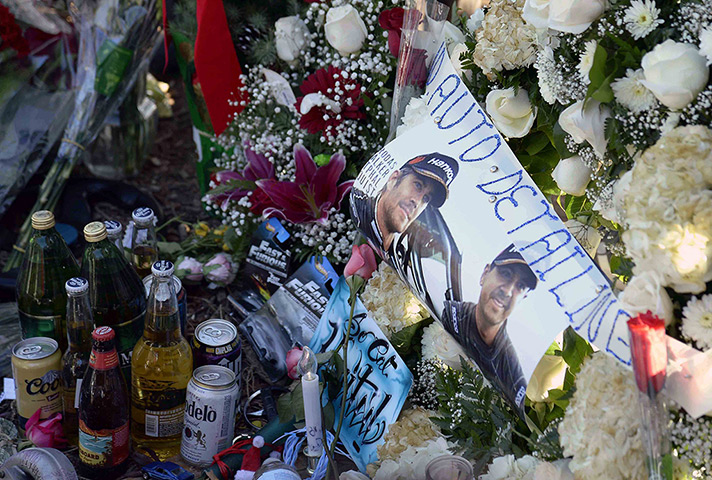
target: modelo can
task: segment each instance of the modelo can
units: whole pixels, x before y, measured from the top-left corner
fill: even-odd
[[[196,327],[192,341],[194,368],[206,365],[219,365],[232,370],[235,374],[239,393],[241,389],[241,341],[238,335],[237,329],[231,322],[221,319],[209,319],[201,323]]]
[[[185,289],[182,284],[181,280],[177,276],[173,275],[172,278],[177,298],[181,330],[181,334],[185,335],[185,333],[187,322],[187,297]],[[145,289],[146,297],[150,295],[150,290],[153,278],[152,273],[143,278],[143,282]]]
[[[181,456],[190,464],[200,467],[208,467],[213,461],[213,456],[231,445],[234,433],[236,406],[239,396],[238,386],[235,373],[230,369],[217,365],[207,365],[197,368],[187,386],[183,433],[181,444]]]
[[[39,409],[41,419],[45,419],[58,412],[62,412],[63,408],[61,373],[61,356],[58,344],[54,339],[43,337],[35,337],[20,341],[14,346],[12,352],[12,370],[15,383],[17,406],[20,426],[23,430],[28,419]]]

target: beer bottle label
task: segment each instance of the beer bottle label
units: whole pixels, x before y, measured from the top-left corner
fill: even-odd
[[[160,392],[160,396],[180,396],[182,403],[175,407],[165,410],[155,410],[148,408],[145,411],[145,435],[149,437],[157,437],[161,438],[177,436],[182,434],[185,406],[185,402],[186,389]],[[154,393],[153,395],[159,396]]]
[[[94,368],[96,370],[100,371],[104,371],[109,370],[118,366],[119,364],[119,358],[115,349],[108,352],[98,352],[92,349],[89,362],[90,367]]]
[[[80,420],[79,427],[79,458],[82,463],[95,467],[112,467],[120,464],[128,458],[129,452],[129,423],[127,422],[119,428],[113,429],[91,430],[84,422]]]
[[[65,386],[63,390],[63,405],[65,414],[71,414],[76,413],[75,397],[78,389],[74,387],[67,387]]]
[[[38,337],[47,337],[52,338],[58,341],[65,340],[62,328],[63,321],[63,315],[57,315],[46,316],[38,315],[31,315],[18,309],[18,315],[20,320],[21,332],[23,339]]]

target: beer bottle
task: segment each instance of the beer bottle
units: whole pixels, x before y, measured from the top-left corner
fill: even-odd
[[[106,220],[104,222],[107,232],[108,239],[117,246],[117,247],[122,254],[124,254],[123,239],[123,227],[121,223],[115,220]]]
[[[83,477],[104,479],[116,477],[123,473],[124,464],[129,454],[129,401],[126,384],[120,370],[117,353],[114,342],[115,334],[112,328],[104,326],[96,328],[92,334],[92,349],[88,367],[81,385],[79,401],[79,449],[80,471]]]
[[[146,297],[142,282],[124,255],[108,240],[105,225],[101,222],[91,222],[84,227],[84,235],[87,242],[82,264],[82,276],[88,280],[93,319],[96,326],[111,326],[116,332],[116,347],[122,372],[126,380],[130,382],[131,353],[143,331],[146,312]]]
[[[79,275],[79,268],[76,261],[67,245],[55,228],[55,219],[53,213],[46,210],[34,212],[31,218],[33,230],[31,238],[26,249],[16,285],[16,293],[22,338],[41,337],[49,337],[57,341],[61,349],[65,350],[67,340],[65,323],[66,309],[66,296],[63,285],[69,278]]]
[[[172,276],[174,268],[170,261],[158,261],[152,267],[153,279],[149,295],[145,326],[142,338],[137,343],[132,356],[132,395],[131,399],[132,437],[136,446],[149,447],[163,460],[179,453],[182,433],[183,419],[187,385],[192,376],[192,353],[189,345],[181,334],[177,299]]]
[[[73,277],[66,282],[65,287],[68,295],[67,304],[67,325],[68,347],[62,358],[62,377],[64,397],[63,431],[71,444],[77,445],[78,417],[75,400],[77,389],[80,389],[89,361],[92,346],[91,341],[91,333],[93,329],[93,323],[89,298],[89,285],[87,280],[81,277]]]
[[[154,226],[154,222],[155,216],[153,210],[147,207],[141,207],[136,209],[132,213],[132,217],[134,224],[131,241],[131,254],[132,262],[140,278],[143,278],[150,274],[153,263],[158,260],[158,253],[156,236]]]

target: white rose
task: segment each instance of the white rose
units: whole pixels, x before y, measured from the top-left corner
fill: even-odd
[[[460,371],[461,363],[460,357],[467,359],[467,355],[459,344],[444,328],[437,320],[423,330],[422,345],[422,354],[424,360],[439,360],[451,368]]]
[[[302,49],[306,46],[309,41],[309,32],[305,23],[297,16],[291,16],[278,19],[275,23],[275,45],[278,57],[282,60],[289,62],[295,61],[301,53]]]
[[[486,110],[492,119],[496,127],[504,136],[512,138],[521,138],[528,134],[536,117],[537,109],[532,107],[526,90],[520,88],[515,96],[514,87],[502,90],[493,90],[486,96]]]
[[[461,54],[468,52],[468,47],[464,43],[460,43],[455,45],[450,55],[452,65],[455,70],[460,77],[463,77],[463,73],[467,79],[471,79],[472,75],[472,70],[463,70],[462,66],[462,62],[460,59]]]
[[[358,11],[351,5],[347,5],[332,7],[326,13],[325,33],[328,43],[342,55],[345,56],[360,50],[367,36],[368,32],[367,28]]]
[[[278,104],[289,107],[295,104],[297,100],[288,81],[278,73],[270,69],[264,68],[263,67],[262,72],[266,82],[270,85],[270,92],[272,96]]]
[[[539,30],[548,28],[549,6],[551,0],[526,0],[522,12],[522,18],[527,22]]]
[[[649,270],[634,276],[628,283],[619,297],[624,309],[631,314],[645,313],[649,310],[659,317],[665,320],[666,326],[673,320],[673,306],[670,298],[663,286],[663,279],[659,272],[653,270]]]
[[[480,480],[500,480],[509,479],[513,473],[515,462],[515,456],[511,454],[495,458],[489,466],[488,469],[487,474],[480,476]]]
[[[679,43],[668,39],[643,56],[641,64],[645,77],[640,82],[651,91],[660,102],[671,109],[678,110],[688,105],[707,84],[709,75],[706,59],[694,45]]]
[[[590,98],[587,102],[579,101],[571,105],[561,112],[559,119],[559,123],[561,127],[566,133],[570,134],[575,142],[579,144],[586,140],[591,145],[598,156],[602,158],[606,150],[607,144],[605,136],[605,122],[611,115],[610,109],[599,102]]]
[[[700,51],[707,59],[707,65],[712,64],[712,27],[708,27],[701,31],[700,36],[699,34],[700,46],[699,44]]]
[[[560,161],[552,172],[552,176],[559,188],[566,193],[575,196],[579,196],[583,195],[589,182],[592,171],[588,168],[579,156],[574,156],[569,158],[560,160]]]
[[[527,385],[526,392],[526,396],[531,400],[535,402],[540,402],[545,401],[548,397],[548,391],[552,389],[561,388],[563,385],[566,368],[566,363],[562,356],[550,355],[544,355],[537,365]]]
[[[565,226],[592,258],[595,257],[598,247],[602,239],[601,235],[597,229],[576,219],[570,219],[565,222]]]
[[[554,30],[575,34],[579,34],[583,32],[597,19],[603,14],[606,6],[606,0],[550,0],[548,7],[548,27]]]

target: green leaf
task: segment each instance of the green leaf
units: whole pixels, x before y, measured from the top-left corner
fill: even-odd
[[[598,44],[594,56],[593,63],[589,72],[590,83],[587,92],[586,98],[593,98],[602,103],[608,103],[614,100],[613,92],[610,85],[614,77],[616,69],[614,67],[612,72],[606,73],[608,55],[605,49],[602,45]]]
[[[564,139],[568,134],[563,130],[558,122],[555,123],[553,131],[554,146],[559,154],[560,158],[569,158],[574,155],[568,149],[565,144]]]
[[[576,333],[572,327],[568,327],[564,332],[563,337],[563,342],[562,357],[569,367],[570,370],[575,376],[580,370],[581,365],[585,359],[593,353],[593,350],[589,343],[582,337]]]
[[[421,330],[434,321],[430,318],[404,328],[393,334],[391,338],[391,343],[399,354],[403,356],[407,355],[413,351],[413,346],[418,344],[423,335],[417,335],[423,331]]]
[[[328,363],[331,359],[335,353],[335,350],[331,350],[326,352],[316,354],[317,361],[318,365],[322,365]]]
[[[537,132],[526,137],[523,142],[522,145],[527,154],[531,155],[535,155],[541,151],[550,144],[549,139],[545,133],[541,132]]]
[[[172,258],[180,253],[182,250],[180,243],[176,242],[168,242],[159,241],[157,244],[159,252],[162,256],[167,256]]]
[[[571,219],[576,219],[579,213],[587,209],[586,205],[588,201],[585,195],[575,197],[573,196],[567,196],[567,202],[565,211],[568,218]]]

